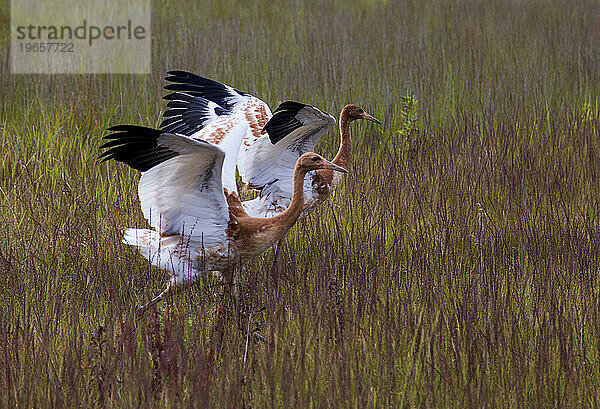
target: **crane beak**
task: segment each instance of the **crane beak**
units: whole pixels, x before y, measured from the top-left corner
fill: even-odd
[[[366,112],[362,114],[362,118],[369,121],[373,122],[377,124],[381,124],[381,122],[377,119]]]
[[[329,169],[340,172],[345,173],[349,173],[347,172],[349,171],[344,168],[327,161],[323,166],[324,169]]]

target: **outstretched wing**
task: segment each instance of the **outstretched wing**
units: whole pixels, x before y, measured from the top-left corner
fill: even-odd
[[[218,104],[200,96],[195,96],[182,92],[175,92],[163,97],[168,101],[167,106],[168,108],[163,115],[165,119],[161,122],[160,127],[163,131],[190,136],[200,130],[207,124],[213,123],[221,117],[231,115],[233,111],[223,108]]]
[[[108,129],[115,132],[103,138],[108,141],[101,147],[109,149],[99,156],[104,161],[112,159],[122,162],[142,172],[138,189],[143,214],[150,224],[163,236],[178,234],[200,241],[206,246],[223,243],[226,239],[226,230],[229,219],[227,203],[223,192],[221,172],[225,155],[222,149],[213,144],[185,136],[138,126],[122,125]]]
[[[271,208],[278,203],[283,203],[284,209],[291,199],[293,190],[293,175],[296,162],[301,155],[314,150],[316,144],[323,134],[335,124],[335,119],[330,115],[312,106],[292,101],[286,101],[280,105],[264,128],[265,134],[248,147],[243,147],[245,153],[238,162],[238,168],[243,181],[250,186],[261,190],[260,196],[265,208]]]
[[[163,115],[165,118],[159,127],[165,131],[179,133],[197,138],[196,133],[219,118],[225,117],[241,111],[242,115],[237,116],[236,120],[242,121],[247,125],[244,140],[244,145],[249,146],[258,138],[262,136],[261,131],[272,115],[269,107],[265,102],[247,93],[239,91],[227,85],[184,71],[169,71],[165,80],[169,82],[164,88],[173,92],[163,98],[169,101],[168,108]],[[209,138],[210,134],[204,133],[203,137]],[[227,155],[232,154],[226,150]],[[220,140],[214,143],[220,144]]]
[[[235,165],[244,154],[246,149],[253,144],[255,140],[262,136],[262,129],[272,115],[268,105],[259,99],[249,94],[237,90],[227,85],[184,71],[169,71],[165,81],[171,82],[163,88],[173,92],[163,98],[169,101],[168,108],[163,115],[165,117],[160,126],[163,131],[179,133],[197,139],[201,139],[219,145],[226,154],[223,176],[224,187],[231,192],[237,192],[237,186],[235,178]]]

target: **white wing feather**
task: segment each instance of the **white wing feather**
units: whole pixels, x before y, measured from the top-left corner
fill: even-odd
[[[179,234],[201,242],[206,246],[223,243],[226,239],[226,230],[229,218],[228,208],[222,188],[221,171],[225,154],[219,147],[203,141],[198,141],[182,135],[164,134],[158,138],[158,144],[178,152],[179,155],[164,162],[143,173],[139,183],[138,192],[144,216],[161,235]]]
[[[236,122],[241,125],[245,125],[243,143],[245,148],[252,145],[262,135],[261,131],[273,114],[265,102],[248,93],[241,92],[228,85],[224,84],[183,71],[170,71],[166,79],[169,83],[164,89],[175,91],[163,98],[169,100],[168,107],[164,114],[165,118],[161,125],[161,129],[170,132],[174,132],[210,142],[221,146],[226,153],[226,163],[230,157],[237,161],[238,153],[243,154],[244,150],[231,149],[228,145],[231,137],[237,142],[238,135],[230,135],[240,129],[226,128],[224,132],[217,128],[222,128],[222,124]],[[225,184],[229,191],[233,191],[230,181],[224,178]]]

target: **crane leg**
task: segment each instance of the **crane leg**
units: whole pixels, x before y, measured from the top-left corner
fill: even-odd
[[[283,239],[280,239],[275,245],[274,255],[272,264],[270,272],[271,271],[271,276],[278,276],[279,274],[281,257],[280,256],[280,249],[283,245]]]
[[[153,307],[159,303],[159,302],[167,299],[174,295],[174,293],[187,288],[198,282],[193,280],[183,281],[184,282],[177,283],[173,281],[169,281],[166,288],[157,296],[147,303],[137,308],[138,315],[142,316],[147,310]]]
[[[238,324],[241,322],[241,309],[239,293],[239,276],[237,266],[232,266],[234,267],[227,271],[222,274],[215,274],[220,280],[223,287],[223,291],[221,295],[224,301],[226,297],[229,300],[233,301],[233,311],[236,317]]]
[[[149,309],[156,305],[161,301],[166,299],[171,296],[175,286],[171,280],[167,285],[166,289],[157,296],[147,303],[137,309],[138,315],[141,316]]]
[[[234,305],[234,309],[239,327],[241,320],[241,314],[239,301],[239,297],[238,278],[237,268],[234,268],[234,270],[232,274],[232,291]]]

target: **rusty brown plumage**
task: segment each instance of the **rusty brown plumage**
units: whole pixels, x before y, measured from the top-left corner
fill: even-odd
[[[204,138],[205,141],[218,145],[232,128],[236,125],[234,120],[230,120],[225,122],[220,126],[218,127]]]
[[[252,138],[245,138],[243,142],[244,145],[249,146],[257,139],[262,136],[262,130],[268,121],[270,117],[267,112],[264,104],[256,102],[245,111],[245,117],[249,125],[252,136]]]
[[[246,213],[238,196],[235,192],[229,193],[225,190],[225,194],[229,210],[230,219],[227,230],[227,234],[233,241],[238,243],[243,254],[260,253],[282,238],[293,225],[301,214],[304,203],[304,177],[310,170],[327,169],[332,171],[347,172],[344,168],[327,161],[318,154],[310,152],[301,156],[298,160],[294,171],[293,184],[293,192],[291,204],[280,214],[271,218],[257,218],[251,217]]]
[[[346,168],[350,165],[352,154],[352,146],[350,132],[350,125],[353,120],[364,119],[377,123],[381,123],[379,121],[367,113],[357,105],[351,104],[347,104],[342,110],[340,114],[339,124],[340,130],[340,146],[338,151],[332,162],[337,165]],[[335,187],[334,180],[334,172],[329,169],[319,169],[313,178],[313,184],[319,195],[319,199],[322,200],[329,196]]]

